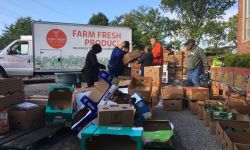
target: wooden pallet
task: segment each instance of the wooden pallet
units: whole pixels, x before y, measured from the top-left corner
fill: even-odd
[[[18,130],[14,131],[1,135],[0,136],[0,149],[30,149],[30,147],[39,141],[48,137],[50,137],[54,135],[63,129],[63,127],[48,127],[45,126],[36,128],[24,130]]]

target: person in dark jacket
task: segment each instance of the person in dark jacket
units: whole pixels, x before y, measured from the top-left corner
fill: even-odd
[[[141,72],[141,76],[144,76],[144,67],[147,66],[151,66],[153,62],[153,59],[152,48],[148,46],[146,46],[144,50],[144,53],[139,60],[138,63],[141,64],[141,68],[140,66]]]
[[[101,64],[98,62],[96,54],[100,53],[102,50],[101,46],[99,45],[101,44],[94,44],[92,47],[92,48],[88,53],[86,57],[84,69],[84,77],[87,83],[87,86],[90,87],[94,85],[94,82],[98,80],[99,69],[106,69],[106,66],[102,64]]]
[[[128,50],[129,52],[129,45],[130,45],[128,41],[123,41],[125,42],[119,42],[115,48],[113,50],[109,61],[108,68],[110,75],[114,77],[117,77],[121,75],[124,69],[125,65],[123,63],[122,59],[124,55],[125,55]]]

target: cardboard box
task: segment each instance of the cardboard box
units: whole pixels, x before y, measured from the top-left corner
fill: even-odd
[[[169,54],[168,53],[164,53],[163,56],[164,62],[168,62],[168,58]]]
[[[152,86],[152,89],[151,96],[156,96],[156,97],[160,95],[160,86]]]
[[[211,94],[212,96],[216,96],[220,95],[220,83],[215,81],[212,81],[211,84]]]
[[[198,87],[188,87],[187,89],[186,87],[187,93],[186,92],[188,100],[208,100],[209,98],[209,90],[208,88]]]
[[[222,73],[223,71],[223,76],[222,83],[227,84],[233,86],[234,82],[234,68],[228,68],[222,67],[224,68],[221,68]]]
[[[160,86],[162,81],[162,76],[163,72],[162,70],[162,66],[151,66],[147,67],[144,67],[144,77],[151,77],[152,79],[152,86]]]
[[[175,100],[180,99],[180,100],[184,99],[184,94],[183,87],[177,87],[165,86],[167,87],[162,87],[161,89],[161,93],[162,99],[173,99]]]
[[[173,111],[182,111],[182,100],[163,100],[163,107],[165,111],[170,111],[168,110]]]
[[[134,76],[131,80],[130,84],[128,88],[128,94],[132,95],[132,94],[136,93],[140,93],[145,102],[151,102],[151,98],[152,82],[152,78],[150,77],[144,77]]]
[[[144,148],[155,149],[164,149],[175,148],[174,139],[174,128],[168,120],[145,120],[142,126],[144,130],[143,137]]]
[[[203,114],[203,110],[205,103],[205,101],[198,101],[197,104],[197,110],[198,118],[201,120],[203,120],[204,115]]]
[[[119,126],[132,127],[134,124],[134,115],[135,111],[131,106],[130,104],[118,104],[116,105],[102,105],[98,106],[98,113],[99,125],[104,126]]]
[[[250,144],[243,144],[237,143],[235,144],[234,145],[234,150],[249,150],[250,148]]]
[[[8,115],[8,111],[6,108],[4,111],[3,109],[0,113],[0,134],[4,133],[9,131],[9,122]]]
[[[141,76],[140,64],[135,64],[131,66],[131,75],[134,76]]]
[[[49,97],[48,102],[46,106],[46,125],[61,126],[67,126],[67,127],[71,126],[72,120],[73,109],[72,106],[73,96],[74,88],[70,87],[65,87],[61,86],[57,87],[55,86],[51,86],[51,90],[49,93]],[[92,96],[93,99],[99,97],[97,90],[94,95],[93,93]]]
[[[5,95],[12,94],[18,92],[22,92],[24,91],[23,82],[21,78],[1,78],[0,81],[0,95]]]
[[[151,107],[153,107],[157,105],[159,101],[159,96],[152,96],[151,99],[151,103],[152,103]]]
[[[168,62],[171,63],[175,63],[176,61],[175,56],[173,55],[168,55]]]
[[[222,148],[224,139],[224,134],[226,134],[225,128],[230,129],[230,128],[234,129],[232,128],[239,130],[243,129],[250,128],[250,124],[246,122],[230,121],[217,121],[216,124],[216,139]],[[231,131],[234,132],[236,131]]]
[[[197,101],[193,100],[190,100],[189,103],[189,108],[191,112],[191,114],[196,115],[198,114],[198,105]]]
[[[176,78],[180,80],[183,79],[183,72],[181,71],[176,71]]]
[[[234,150],[235,144],[239,143],[242,144],[250,144],[250,133],[248,132],[225,132],[224,136],[223,145],[223,150]]]
[[[183,56],[181,55],[177,55],[175,56],[176,64],[177,67],[182,67],[183,65]]]
[[[234,86],[242,89],[245,90],[247,89],[247,85],[250,74],[250,69],[240,68],[234,68]]]
[[[210,69],[211,73],[210,77],[212,81],[213,80],[216,81],[217,79],[217,68],[216,67],[212,67]]]
[[[105,148],[105,149],[114,150],[139,150],[143,149],[142,140],[143,130],[140,126],[139,128],[133,127],[134,128],[128,127],[116,127],[104,126],[88,125],[81,133],[81,150],[97,150]]]
[[[45,107],[41,105],[39,107],[25,110],[19,110],[14,106],[9,108],[8,111],[9,117],[9,121],[10,129],[29,129],[40,126],[43,126],[45,122],[44,116],[45,114]]]
[[[140,57],[141,55],[141,54],[140,50],[134,50],[130,52],[128,52],[128,53],[124,55],[122,59],[124,64],[127,64],[132,61]]]

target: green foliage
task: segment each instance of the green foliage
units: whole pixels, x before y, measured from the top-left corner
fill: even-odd
[[[245,54],[241,55],[235,54],[229,54],[225,56],[224,62],[224,66],[227,67],[235,67],[246,68],[250,68],[250,54]]]
[[[239,15],[235,14],[237,15],[232,16],[226,24],[227,28],[228,28],[229,32],[227,36],[227,40],[230,41],[232,41],[235,45],[236,47],[237,45],[237,16]]]
[[[159,9],[150,8],[148,7],[142,6],[137,9],[138,10],[133,10],[130,12],[126,14],[122,15],[118,17],[113,21],[110,24],[114,26],[123,26],[130,27],[132,30],[133,49],[139,48],[143,48],[145,45],[149,45],[150,43],[150,38],[155,37],[164,44],[163,42],[166,37],[171,36],[172,36],[173,31],[176,31],[179,27],[179,22],[175,20],[172,20],[167,17],[163,17],[161,14]]]
[[[170,41],[165,47],[166,49],[171,50],[180,50],[181,46],[181,41],[179,40],[173,40],[175,41]]]
[[[109,24],[109,20],[108,19],[103,13],[99,12],[98,14],[93,14],[88,23],[88,24],[95,25],[100,25],[107,26]]]
[[[181,27],[180,34],[187,38],[191,38],[196,39],[199,44],[200,39],[201,39],[204,32],[204,28],[208,22],[214,20],[223,15],[225,11],[235,4],[235,0],[161,0],[161,5],[163,9],[167,12],[173,12],[178,15],[176,16],[178,17],[180,22],[181,22]]]
[[[20,19],[19,17],[15,23],[5,27],[1,36],[0,37],[0,49],[4,48],[6,46],[16,39],[20,39],[20,36],[23,35],[31,35],[32,33],[32,26],[31,28],[32,21],[31,17],[21,17]]]
[[[205,27],[204,25],[204,34],[210,38],[206,40],[206,42],[210,47],[210,45],[215,48],[219,47],[220,45],[224,45],[224,41],[226,40],[226,36],[227,36],[226,32],[224,32],[226,25],[225,27],[225,23],[217,21],[211,21],[207,23]]]

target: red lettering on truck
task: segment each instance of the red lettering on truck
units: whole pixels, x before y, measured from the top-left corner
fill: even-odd
[[[72,34],[74,38],[75,37],[80,37],[91,38],[95,38],[95,32],[93,31],[86,31],[82,30],[84,31],[77,30],[73,30]]]

